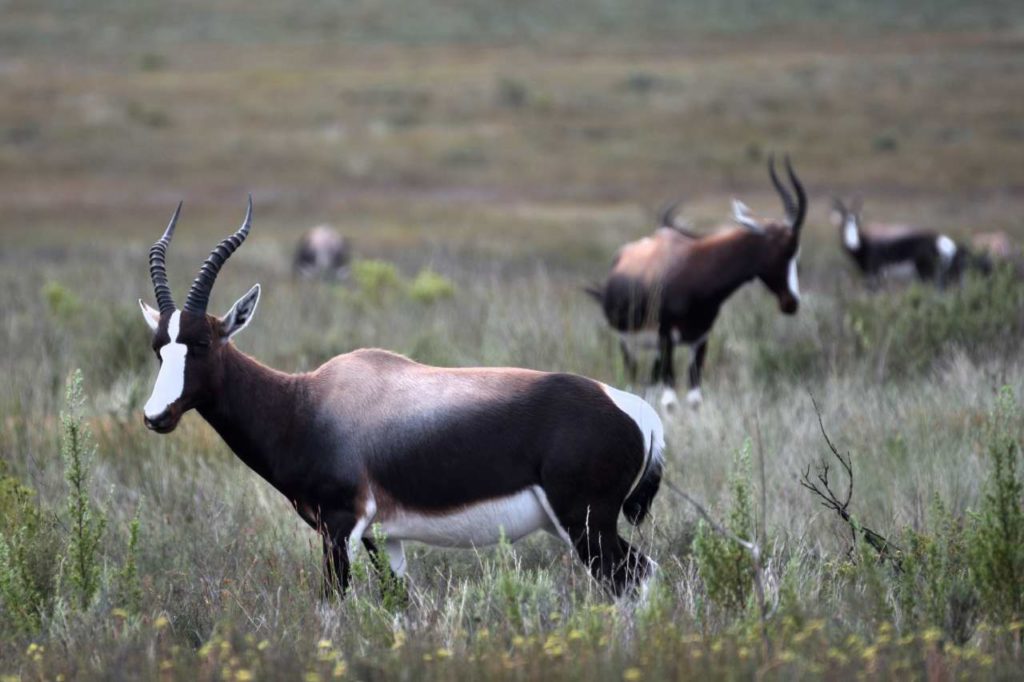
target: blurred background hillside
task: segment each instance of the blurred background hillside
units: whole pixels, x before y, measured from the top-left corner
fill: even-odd
[[[337,222],[367,249],[458,242],[462,247],[537,257],[553,250],[569,264],[603,263],[616,244],[649,228],[652,210],[668,199],[686,198],[685,212],[705,226],[725,217],[728,197],[737,193],[764,212],[777,210],[763,168],[769,151],[790,152],[814,199],[811,233],[833,241],[824,221],[827,193],[863,193],[873,216],[928,224],[959,235],[979,227],[1014,229],[1024,201],[1024,81],[1021,77],[1024,13],[1016,2],[751,1],[449,2],[174,3],[97,0],[90,3],[9,1],[0,6],[0,229],[5,243],[117,236],[143,245],[180,197],[186,201],[185,243],[197,234],[222,232],[236,222],[248,190],[255,194],[258,231],[289,238],[315,221]]]

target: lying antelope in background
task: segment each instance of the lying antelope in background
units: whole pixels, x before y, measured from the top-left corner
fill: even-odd
[[[635,380],[638,365],[631,351],[628,337],[645,332],[657,333],[658,355],[652,371],[652,384],[664,383],[661,405],[668,408],[677,404],[673,358],[675,344],[681,342],[691,345],[688,403],[696,406],[701,400],[701,375],[709,333],[723,303],[745,283],[758,277],[775,295],[783,314],[796,314],[800,299],[797,267],[801,230],[807,210],[806,194],[787,158],[785,164],[795,198],[777,177],[773,158],[769,163],[770,178],[783,203],[786,215],[785,221],[753,218],[748,207],[738,200],[733,201],[733,218],[738,225],[702,237],[676,225],[671,209],[662,214],[662,225],[650,236],[623,246],[617,253],[609,276],[601,287],[587,290],[598,300],[610,325],[621,334],[620,345],[627,370]]]
[[[351,256],[351,246],[336,229],[329,225],[319,225],[306,231],[300,239],[293,261],[293,271],[296,276],[308,278],[319,277],[340,280],[346,276]]]
[[[151,397],[144,407],[145,425],[158,433],[171,433],[184,413],[194,408],[221,436],[240,459],[290,500],[300,516],[324,538],[325,591],[347,588],[350,560],[360,541],[374,556],[378,549],[366,534],[372,523],[381,524],[391,569],[401,577],[405,572],[404,539],[451,547],[476,547],[496,543],[503,536],[513,541],[541,529],[569,542],[594,576],[617,595],[632,593],[652,575],[657,565],[617,534],[619,512],[635,525],[645,519],[659,486],[663,467],[664,431],[657,413],[640,398],[580,376],[507,368],[448,369],[426,366],[384,350],[364,349],[337,356],[309,374],[287,374],[268,368],[238,350],[230,340],[251,322],[261,293],[258,283],[218,319],[205,311],[219,269],[250,232],[252,199],[241,228],[218,245],[203,264],[182,309],[176,308],[166,279],[165,258],[181,206],[148,254],[158,311],[139,300],[161,365]]]
[[[875,281],[888,271],[912,269],[921,280],[934,282],[941,287],[959,278],[965,268],[971,266],[987,271],[986,261],[973,256],[968,249],[948,236],[934,231],[902,225],[874,223],[864,224],[861,217],[862,203],[859,197],[847,206],[839,199],[834,198],[830,217],[833,225],[839,229],[843,246],[862,272]]]

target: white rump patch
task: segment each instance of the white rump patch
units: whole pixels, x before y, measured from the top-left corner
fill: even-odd
[[[655,410],[644,400],[638,396],[601,383],[600,386],[616,405],[620,409],[635,422],[643,437],[644,447],[644,460],[643,465],[630,488],[631,494],[643,475],[653,465],[663,466],[665,443],[663,423]],[[676,394],[669,387],[665,390]],[[653,459],[648,459],[649,454]]]
[[[170,405],[181,397],[184,388],[185,366],[187,347],[177,341],[180,329],[180,321],[181,311],[175,311],[171,316],[168,323],[168,333],[171,341],[164,345],[159,351],[162,362],[151,396],[144,407],[144,414],[151,419],[158,417],[166,411]]]
[[[387,518],[378,519],[385,534],[389,540],[404,541],[417,541],[436,546],[464,548],[482,547],[498,543],[503,535],[508,541],[513,542],[537,530],[546,530],[555,534],[559,533],[537,495],[535,488],[527,488],[515,494],[436,513],[400,508]]]
[[[796,254],[791,258],[788,265],[787,282],[790,292],[796,300],[800,300],[800,295],[798,277],[798,261],[800,254],[799,248]]]
[[[860,239],[859,232],[855,216],[850,215],[846,219],[843,229],[843,237],[844,245],[849,249],[855,251],[860,248]]]
[[[958,250],[955,242],[950,238],[944,235],[940,235],[936,241],[936,246],[942,258],[947,264],[953,260]]]

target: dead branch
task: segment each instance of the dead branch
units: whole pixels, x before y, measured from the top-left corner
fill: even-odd
[[[829,449],[847,476],[847,486],[844,494],[840,497],[833,489],[829,479],[830,467],[827,461],[821,460],[815,470],[814,481],[811,477],[811,464],[806,467],[799,481],[800,485],[819,498],[822,505],[836,513],[850,527],[852,539],[856,542],[858,533],[878,554],[881,559],[888,562],[899,571],[901,549],[882,535],[856,521],[848,509],[852,499],[854,480],[851,453],[841,454],[826,432],[820,408],[812,396],[811,400],[818,420],[820,430]]]

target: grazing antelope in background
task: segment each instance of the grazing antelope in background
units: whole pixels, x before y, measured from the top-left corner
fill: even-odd
[[[238,350],[230,340],[251,322],[261,293],[258,283],[219,318],[205,312],[219,269],[250,232],[252,199],[242,226],[214,249],[199,271],[182,309],[176,308],[166,279],[165,258],[181,206],[148,254],[158,311],[139,300],[161,365],[151,397],[144,407],[145,425],[160,434],[173,431],[184,413],[194,408],[220,435],[241,460],[288,498],[303,519],[323,535],[326,588],[346,590],[350,560],[360,541],[374,555],[378,550],[366,533],[373,522],[382,525],[391,569],[401,577],[406,569],[402,541],[411,540],[449,547],[478,547],[544,530],[569,543],[594,576],[616,594],[631,593],[655,572],[656,564],[617,534],[619,512],[635,525],[646,517],[661,480],[665,432],[658,416],[641,398],[583,377],[511,368],[448,369],[426,366],[385,350],[364,349],[337,356],[309,374],[288,374],[268,368]]]
[[[308,278],[322,277],[340,280],[345,277],[351,257],[351,249],[349,243],[336,229],[329,225],[320,225],[307,230],[300,239],[293,261],[293,271],[295,275]]]
[[[965,247],[946,235],[929,230],[902,225],[874,223],[864,224],[862,220],[862,201],[858,197],[848,206],[835,197],[830,217],[833,225],[839,229],[843,247],[864,274],[875,281],[887,271],[912,268],[920,280],[934,282],[941,287],[960,276],[966,266],[975,266],[983,270],[988,269],[982,260],[975,258]]]
[[[739,224],[702,237],[677,226],[670,210],[661,216],[663,225],[650,236],[623,246],[617,253],[609,276],[601,287],[587,290],[598,300],[610,325],[624,337],[645,332],[657,332],[658,354],[652,373],[652,383],[663,383],[662,407],[673,407],[677,402],[673,356],[675,344],[681,342],[691,345],[692,356],[688,371],[689,389],[686,400],[693,406],[701,401],[700,382],[709,333],[723,303],[745,283],[757,277],[774,293],[784,314],[796,314],[799,304],[797,264],[799,255],[800,233],[808,207],[805,192],[787,158],[785,164],[795,198],[777,177],[773,158],[769,163],[769,174],[785,208],[785,221],[753,218],[748,207],[738,200],[733,201],[734,220]],[[619,339],[627,369],[635,379],[637,365],[626,338]]]

